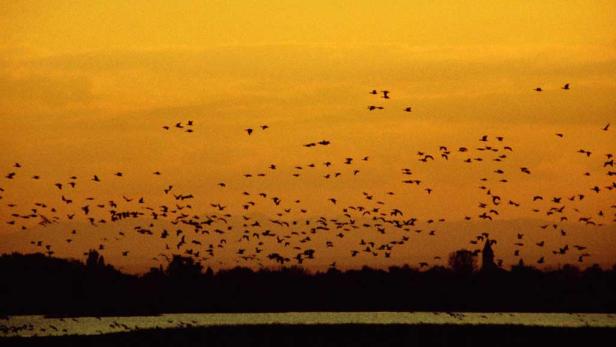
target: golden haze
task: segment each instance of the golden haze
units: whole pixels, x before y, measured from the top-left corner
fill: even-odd
[[[279,210],[268,201],[244,213],[241,205],[261,191],[280,196],[293,210],[291,219],[343,218],[343,206],[368,204],[361,192],[368,192],[386,203],[383,209],[402,208],[406,218],[417,217],[422,233],[410,232],[410,242],[393,250],[391,258],[349,255],[362,237],[384,243],[404,234],[394,228],[383,235],[371,229],[339,239],[332,235],[316,235],[311,247],[318,249],[316,259],[304,266],[321,269],[334,260],[340,267],[366,265],[379,266],[426,261],[470,245],[468,241],[485,230],[498,240],[495,253],[509,264],[517,261],[513,253],[516,232],[525,232],[524,260],[533,264],[544,253],[548,266],[577,261],[577,253],[553,255],[551,251],[566,244],[585,244],[592,255],[588,263],[613,264],[615,259],[614,190],[594,194],[589,188],[611,184],[601,160],[616,147],[614,130],[601,131],[607,122],[616,125],[616,6],[613,1],[475,2],[442,1],[180,2],[146,1],[124,2],[12,1],[0,3],[0,158],[2,197],[0,201],[0,252],[41,250],[30,244],[30,240],[46,240],[60,256],[82,257],[81,252],[106,242],[105,258],[129,271],[142,271],[152,264],[151,257],[164,250],[164,241],[135,233],[128,222],[91,227],[78,210],[91,195],[101,202],[143,197],[149,207],[172,202],[161,190],[172,184],[176,193],[192,193],[194,214],[214,213],[211,203],[222,202],[234,215],[232,241],[241,238],[243,213],[267,222]],[[460,154],[426,163],[418,161],[417,151],[439,154],[439,146],[476,148],[483,135],[502,136],[513,150],[507,162],[464,163]],[[544,213],[549,203],[532,205],[532,195],[567,197],[580,191],[588,195],[577,213],[568,208],[567,237],[538,227],[552,222],[555,217],[531,211],[539,205]],[[486,199],[479,178],[490,176],[501,167],[510,181],[506,184],[489,183],[498,194],[523,204],[518,208],[504,206],[495,222],[477,221],[478,203]],[[38,201],[57,208],[61,217],[77,209],[78,218],[43,227],[26,220],[27,232],[8,224],[12,213],[27,213]],[[216,267],[239,264],[234,252],[243,245],[233,242],[207,264]],[[193,134],[162,130],[162,126],[191,120],[195,123]],[[299,178],[292,175],[295,166],[333,161],[333,168],[303,169]],[[421,187],[402,185],[404,166],[424,182]],[[79,189],[60,192],[54,185],[76,175]],[[601,227],[584,226],[576,218],[591,214],[604,223]],[[386,101],[367,93],[374,88],[391,90],[391,99]],[[23,165],[14,181],[4,178],[16,161]],[[308,149],[301,144],[328,139],[331,146]],[[270,128],[247,136],[243,129],[268,124]],[[245,173],[268,172],[266,178],[243,178]],[[435,227],[421,223],[430,218],[447,220]],[[291,203],[297,198],[309,212],[304,215]],[[77,202],[68,207],[59,199],[63,193]],[[366,107],[376,102],[386,109],[370,113]],[[342,171],[340,178],[323,180],[323,174]],[[357,176],[343,160],[353,156]],[[590,158],[576,152],[581,148],[594,152]],[[101,177],[101,185],[88,180],[94,173]],[[531,168],[531,176],[519,172],[521,165]],[[326,249],[324,240],[334,240],[336,247]],[[267,251],[285,250],[268,242]],[[129,235],[116,242],[118,230]],[[128,248],[132,253],[127,259],[119,254]],[[569,92],[559,89],[567,82],[572,84]],[[222,180],[229,186],[223,190],[216,184]],[[473,222],[463,222],[465,215],[473,215]],[[533,246],[545,239],[545,249]],[[429,198],[422,188],[433,187]],[[411,113],[401,111],[406,106],[414,107]],[[425,235],[436,228],[436,237]],[[277,171],[266,169],[275,162]],[[336,197],[336,207],[327,200]]]

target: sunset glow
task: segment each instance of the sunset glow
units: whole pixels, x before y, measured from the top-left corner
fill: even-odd
[[[87,249],[99,249],[106,261],[134,274],[164,263],[173,253],[200,252],[195,258],[211,268],[279,266],[269,255],[275,252],[308,269],[347,268],[429,264],[446,266],[448,253],[463,248],[482,249],[475,236],[485,233],[498,242],[493,249],[505,267],[520,261],[543,268],[566,264],[612,266],[616,261],[616,188],[612,156],[616,147],[616,4],[612,1],[475,1],[470,4],[457,1],[264,1],[135,1],[131,2],[9,1],[0,4],[0,241],[0,252],[53,252],[54,256],[83,259]],[[138,218],[112,221],[110,210],[143,212]],[[297,254],[313,248],[315,257],[297,262]]]

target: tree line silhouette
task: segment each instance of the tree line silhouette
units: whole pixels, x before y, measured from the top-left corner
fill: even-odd
[[[584,270],[571,265],[544,271],[520,263],[507,270],[486,263],[479,269],[470,251],[460,250],[449,255],[449,267],[435,266],[424,271],[407,266],[393,266],[385,270],[364,267],[358,270],[341,271],[333,267],[325,271],[312,273],[298,266],[254,270],[244,267],[214,271],[185,256],[175,255],[166,267],[151,268],[149,272],[141,275],[126,274],[105,263],[103,256],[91,249],[85,262],[55,258],[40,254],[5,254],[0,256],[0,314],[40,314],[65,316],[102,315],[145,315],[176,312],[272,312],[295,311],[455,311],[576,312],[616,312],[616,265],[607,271],[596,264]]]

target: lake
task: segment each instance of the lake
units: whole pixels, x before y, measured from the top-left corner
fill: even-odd
[[[433,312],[289,312],[285,313],[215,313],[165,314],[157,316],[105,317],[47,318],[41,315],[21,316],[13,316],[0,320],[0,337],[24,336],[89,335],[106,334],[157,328],[162,329],[188,327],[235,326],[264,325],[342,325],[346,324],[421,325],[506,325],[565,328],[589,327],[594,328],[616,328],[616,314],[562,313],[495,313]]]

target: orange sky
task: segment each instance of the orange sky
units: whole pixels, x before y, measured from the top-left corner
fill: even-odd
[[[592,254],[584,262],[610,265],[616,262],[615,190],[605,188],[615,181],[603,164],[616,147],[615,128],[600,130],[609,122],[616,128],[616,5],[611,1],[549,1],[537,2],[477,1],[470,5],[454,1],[400,1],[224,2],[76,2],[13,1],[0,4],[0,173],[0,252],[42,250],[29,242],[40,239],[60,256],[82,257],[81,253],[104,242],[106,259],[128,271],[140,271],[155,263],[151,258],[165,250],[165,240],[175,251],[176,237],[160,240],[161,229],[177,230],[169,221],[155,220],[154,237],[137,234],[131,221],[91,226],[79,208],[89,203],[99,218],[108,218],[107,207],[98,209],[94,205],[144,196],[145,204],[125,203],[120,209],[142,209],[176,202],[162,190],[173,184],[173,193],[193,194],[191,215],[233,214],[228,223],[216,222],[216,227],[233,226],[226,234],[198,235],[186,228],[188,239],[217,246],[222,237],[229,242],[203,263],[215,267],[274,264],[265,256],[273,251],[293,257],[293,246],[316,249],[316,258],[303,265],[320,269],[335,260],[339,266],[444,263],[433,258],[470,245],[469,240],[485,230],[499,241],[494,251],[507,265],[518,260],[512,255],[517,231],[525,234],[521,253],[528,264],[543,256],[549,266],[576,261],[581,252]],[[311,234],[312,241],[299,243],[320,216],[345,220],[343,208],[357,205],[382,208],[379,212],[404,211],[403,219],[418,217],[417,226],[407,231],[387,225],[383,235],[372,226],[345,231],[344,239],[335,236],[339,231]],[[243,230],[242,214],[289,239],[288,248],[273,239],[240,241]],[[410,241],[394,247],[389,258],[363,253],[353,258],[349,256],[363,238],[380,244],[407,236]],[[492,222],[479,221],[479,203],[490,201],[481,184],[504,199]],[[39,227],[40,218],[23,219],[39,201],[48,206],[36,210],[47,217],[58,215],[57,223]],[[312,221],[311,226],[278,229],[269,219]],[[234,255],[240,247],[253,254],[256,246],[264,249],[258,259],[245,261]],[[489,135],[489,145],[500,148],[496,154],[478,150],[481,135]],[[585,251],[570,250],[565,256],[551,253],[566,244],[587,246]],[[560,215],[545,215],[550,207],[564,205],[567,222],[559,223]],[[193,134],[173,128],[174,123],[194,120]],[[258,196],[259,191],[283,199],[280,207]],[[391,100],[368,94],[371,89],[391,90]],[[435,161],[419,162],[418,150],[436,156]],[[330,139],[331,145],[306,148],[302,144]],[[589,216],[602,226],[586,226],[577,219]],[[440,145],[452,151],[448,161],[440,157]],[[356,223],[378,223],[369,218],[352,215]],[[402,184],[405,179],[422,179],[421,186]],[[66,187],[72,175],[78,176],[76,189]],[[570,202],[567,198],[580,192],[586,199]],[[485,161],[468,164],[463,160],[482,156]],[[212,202],[229,206],[222,212],[211,206]],[[370,112],[367,105],[381,105],[386,109]],[[444,223],[426,224],[428,219],[446,218]],[[551,197],[563,197],[563,204],[549,203]],[[246,178],[242,175],[262,172],[267,176]],[[248,200],[256,203],[248,211],[241,208]],[[508,156],[502,163],[491,160],[504,153]],[[147,227],[151,221],[143,217],[136,224]],[[544,202],[531,202],[534,195],[544,195]],[[401,168],[410,168],[414,175],[402,176]],[[75,201],[70,206],[61,201],[62,195]],[[470,148],[470,154],[456,151],[461,145]],[[323,176],[337,172],[343,175],[327,180]],[[557,229],[539,227],[559,221]],[[509,199],[521,203],[518,208],[506,204]],[[591,150],[591,157],[576,152],[580,149]],[[531,176],[520,172],[520,167],[529,167]],[[364,199],[363,191],[374,195],[373,200]],[[346,157],[355,158],[351,165],[343,164]],[[130,250],[130,257],[121,257],[121,250]],[[250,137],[243,130],[256,128]],[[96,173],[101,183],[89,180]],[[572,90],[559,89],[568,82]],[[53,184],[64,183],[62,192]],[[544,239],[544,248],[534,245]],[[599,194],[589,188],[600,186]]]

